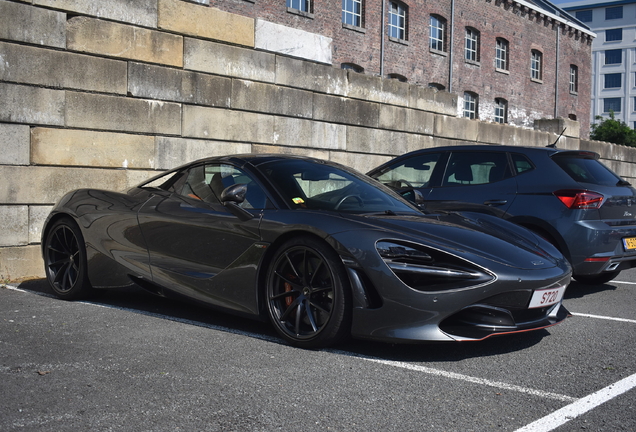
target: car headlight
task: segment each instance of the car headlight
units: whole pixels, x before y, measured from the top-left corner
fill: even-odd
[[[377,242],[376,249],[386,264],[399,279],[408,286],[417,290],[429,292],[448,290],[465,288],[486,283],[495,279],[495,276],[474,264],[456,256],[431,248],[422,245],[401,241],[386,240]]]

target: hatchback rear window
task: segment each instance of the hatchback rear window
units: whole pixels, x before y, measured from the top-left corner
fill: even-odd
[[[581,155],[555,155],[553,159],[571,178],[578,182],[607,186],[617,186],[623,180],[602,164],[598,160]]]

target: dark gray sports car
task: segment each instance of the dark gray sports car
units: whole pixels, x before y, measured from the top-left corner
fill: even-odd
[[[357,172],[334,163],[309,158],[274,155],[240,155],[205,159],[168,171],[124,193],[85,189],[70,192],[59,201],[46,221],[42,245],[47,277],[54,292],[64,300],[88,295],[92,289],[138,285],[158,295],[184,297],[248,317],[268,319],[287,342],[304,347],[320,347],[340,341],[346,336],[403,342],[477,340],[499,334],[540,329],[560,322],[568,315],[561,302],[572,272],[568,263],[553,246],[523,228],[483,213],[423,213],[385,186]]]

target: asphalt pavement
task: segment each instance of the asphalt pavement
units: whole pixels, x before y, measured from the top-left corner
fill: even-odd
[[[574,316],[549,329],[469,343],[398,345],[354,340],[338,347],[318,351],[298,349],[285,345],[269,324],[238,318],[194,305],[157,298],[138,289],[104,291],[89,302],[67,302],[53,297],[43,279],[0,287],[0,431],[499,431],[537,432],[558,431],[636,431],[636,270],[629,270],[606,285],[586,286],[572,282],[563,301]]]

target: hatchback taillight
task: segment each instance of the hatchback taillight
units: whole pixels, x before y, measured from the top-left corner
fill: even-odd
[[[584,190],[560,190],[553,193],[566,207],[573,209],[596,209],[600,208],[604,200],[604,196],[601,194]]]

